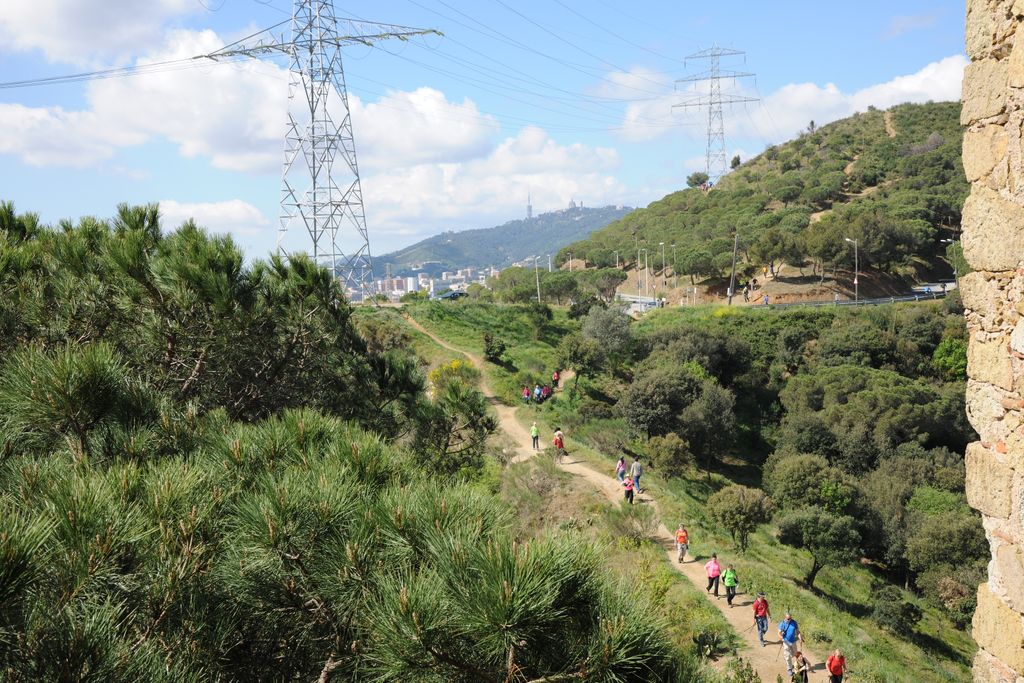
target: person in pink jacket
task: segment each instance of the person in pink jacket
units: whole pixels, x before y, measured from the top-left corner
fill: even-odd
[[[719,596],[719,578],[721,574],[721,567],[717,559],[717,554],[713,554],[710,560],[706,563],[705,568],[708,578],[708,584],[706,592],[710,592],[714,587],[714,594],[717,599]]]

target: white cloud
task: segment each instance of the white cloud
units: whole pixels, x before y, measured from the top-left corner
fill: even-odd
[[[81,64],[95,64],[99,60],[119,60],[145,46],[160,41],[163,23],[172,17],[201,10],[196,0],[8,0],[0,5],[0,39],[11,48],[24,51],[40,49],[50,61]]]
[[[887,82],[867,87],[852,93],[844,93],[834,83],[821,86],[812,83],[788,84],[765,98],[764,106],[751,110],[750,120],[737,120],[737,131],[741,134],[754,134],[759,131],[763,134],[767,131],[787,138],[806,127],[812,119],[819,125],[865,110],[870,106],[884,109],[901,103],[935,101],[954,101],[960,98],[962,75],[968,60],[962,55],[955,55],[927,65],[915,73],[894,78]]]
[[[275,64],[253,60],[222,64],[200,62],[198,67],[90,82],[86,90],[87,108],[79,111],[0,104],[0,153],[15,154],[30,164],[85,167],[113,156],[118,148],[158,139],[171,141],[185,158],[207,157],[214,167],[233,171],[274,172],[280,168],[287,111],[287,70]],[[365,168],[407,166],[430,162],[462,161],[487,155],[499,125],[493,117],[481,115],[473,101],[449,102],[441,91],[422,87],[412,92],[392,92],[377,102],[365,103],[355,96],[349,97],[361,166]],[[163,47],[137,62],[143,64],[185,58],[214,51],[227,42],[212,31],[171,30]]]
[[[769,137],[780,143],[806,127],[811,120],[821,125],[866,109],[870,106],[885,108],[907,102],[950,101],[959,100],[963,70],[968,60],[963,55],[955,55],[929,64],[913,74],[898,76],[887,82],[870,86],[850,93],[844,92],[835,84],[795,83],[787,84],[765,97],[763,103],[746,105],[749,116],[738,115],[740,105],[733,108],[734,114],[727,123],[727,134],[732,136]],[[672,123],[679,124],[684,114],[672,113],[671,105],[686,100],[686,93],[679,93],[652,100],[633,103],[628,107],[623,120],[623,137],[631,141],[649,141],[665,135]],[[686,118],[695,137],[703,134],[706,115],[699,119],[691,112]],[[660,117],[664,127],[645,126],[640,124]],[[755,95],[747,92],[736,91],[741,95]]]
[[[443,92],[426,86],[411,92],[392,92],[375,102],[364,103],[357,97],[350,97],[354,128],[358,141],[359,156],[365,168],[416,164],[429,162],[462,161],[487,154],[492,145],[491,140],[500,128],[495,117],[480,114],[475,104],[467,98],[461,104],[448,101]]]
[[[368,176],[363,183],[368,222],[379,237],[374,252],[389,251],[398,236],[426,236],[442,230],[489,226],[506,221],[511,216],[524,215],[527,193],[531,193],[536,212],[565,207],[571,198],[593,205],[624,201],[628,190],[610,173],[620,164],[616,150],[577,144],[559,145],[540,129],[530,127],[501,142],[487,157],[459,163],[422,164]]]
[[[184,203],[173,200],[163,200],[159,202],[163,225],[168,229],[174,229],[188,219],[194,219],[196,224],[213,232],[233,234],[243,236],[268,235],[271,228],[271,222],[261,211],[251,204],[238,199],[215,202]]]

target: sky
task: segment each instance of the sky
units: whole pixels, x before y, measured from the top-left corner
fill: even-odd
[[[685,57],[716,45],[745,53],[722,59],[722,68],[756,75],[723,81],[723,92],[759,100],[725,108],[727,154],[747,159],[794,136],[812,120],[820,125],[874,106],[959,99],[963,66],[963,0],[840,3],[798,0],[770,3],[751,0],[699,3],[635,0],[338,0],[337,16],[436,30],[444,34],[344,48],[343,59],[372,254],[385,253],[441,231],[488,227],[525,216],[528,193],[536,213],[565,207],[572,200],[592,206],[612,204],[643,206],[685,186],[686,175],[704,169],[707,111],[675,106],[693,99],[692,85],[676,81],[707,69],[707,63]],[[159,202],[166,230],[191,217],[214,233],[230,234],[252,259],[274,250],[279,222],[283,149],[289,103],[287,62],[278,58],[217,63],[200,60],[186,68],[52,85],[0,88],[0,198],[51,223],[66,218],[113,216],[118,203]],[[0,84],[202,55],[276,24],[287,35],[290,0],[9,0],[0,4]],[[287,244],[300,249],[305,237],[292,229]]]

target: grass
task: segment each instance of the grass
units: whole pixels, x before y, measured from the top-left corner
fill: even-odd
[[[530,322],[524,306],[480,303],[456,300],[448,302],[429,302],[407,305],[404,310],[425,327],[454,346],[479,355],[483,354],[483,334],[489,332],[505,342],[508,348],[504,364],[487,363],[485,372],[490,385],[501,400],[511,406],[520,400],[522,386],[550,382],[551,374],[555,370],[556,348],[560,339],[573,330],[575,325],[568,317],[564,309],[553,308],[553,318],[538,333]]]
[[[649,470],[645,475],[645,486],[657,499],[664,519],[670,527],[680,520],[686,523],[691,535],[690,551],[700,560],[717,552],[721,561],[735,564],[743,591],[750,594],[763,590],[768,595],[776,618],[789,609],[799,622],[811,648],[821,657],[835,647],[843,648],[859,681],[899,681],[942,682],[967,680],[975,646],[968,633],[956,629],[940,611],[923,601],[915,601],[925,614],[912,640],[896,637],[880,629],[870,620],[871,596],[875,583],[884,579],[863,566],[824,569],[819,573],[814,593],[799,584],[810,563],[808,554],[777,542],[772,526],[763,526],[751,536],[748,551],[740,555],[727,534],[713,526],[704,511],[704,504],[711,493],[732,482],[719,474],[712,474],[710,483],[703,474],[666,481]],[[614,458],[604,455],[585,445],[577,444],[571,452],[605,473],[612,471]]]

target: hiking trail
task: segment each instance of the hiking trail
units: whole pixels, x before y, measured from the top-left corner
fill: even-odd
[[[740,576],[740,591],[734,600],[734,607],[730,608],[725,599],[724,586],[720,586],[721,597],[717,599],[708,593],[708,599],[719,611],[740,637],[741,643],[736,654],[749,662],[765,683],[773,682],[780,673],[784,678],[786,670],[776,623],[783,617],[782,605],[776,605],[766,636],[766,647],[759,646],[753,620],[752,605],[754,596],[746,593]],[[465,356],[481,373],[481,390],[490,404],[495,408],[500,426],[514,443],[515,453],[510,462],[522,462],[540,453],[530,447],[531,440],[528,430],[516,418],[517,408],[506,405],[494,394],[486,378],[483,358],[451,345],[424,327],[409,315],[402,315],[416,329],[445,349]],[[688,553],[686,561],[681,564],[677,562],[673,533],[660,521],[655,540],[663,549],[668,562],[697,588],[706,588],[705,557],[696,558]],[[565,471],[582,478],[602,492],[612,504],[618,505],[623,498],[622,487],[615,477],[602,474],[578,461],[573,461],[570,454],[559,467]],[[823,673],[825,659],[804,647],[803,652],[812,665],[812,674]],[[637,504],[651,505],[661,519],[656,502],[645,492],[636,496]],[[574,375],[569,371],[564,371],[562,386]]]

